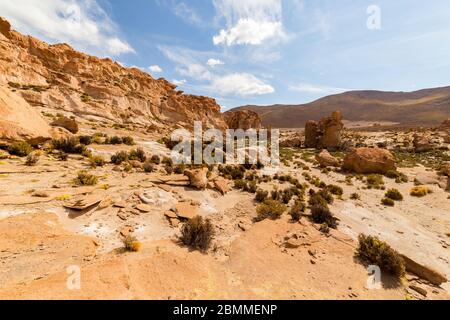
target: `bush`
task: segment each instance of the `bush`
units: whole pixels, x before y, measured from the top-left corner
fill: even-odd
[[[336,229],[338,225],[337,219],[331,212],[327,207],[320,205],[314,205],[311,209],[311,217],[314,223],[323,224],[325,224],[330,228]]]
[[[146,160],[146,156],[145,151],[139,148],[135,150],[131,150],[128,157],[129,160],[137,160],[141,162],[145,162]]]
[[[91,166],[94,168],[99,167],[97,166],[103,167],[106,163],[105,159],[101,156],[99,155],[95,155],[97,156],[92,156],[89,160]]]
[[[180,241],[185,245],[192,249],[201,251],[206,252],[210,246],[215,233],[212,225],[209,219],[204,220],[201,216],[197,216],[183,224],[181,231]]]
[[[159,156],[158,155],[154,155],[152,156],[150,161],[154,164],[155,164],[159,165],[161,162],[161,160]]]
[[[141,249],[142,245],[134,236],[128,235],[123,241],[124,247],[126,251],[135,252],[139,251]]]
[[[408,181],[408,177],[404,174],[394,170],[391,170],[386,173],[386,177],[393,179],[395,179],[395,182],[398,183],[407,183]]]
[[[85,186],[92,186],[97,184],[98,182],[98,177],[89,173],[85,171],[80,171],[77,176],[77,177],[74,182],[78,185]]]
[[[234,188],[239,189],[243,189],[247,188],[247,182],[243,180],[235,180],[234,183]]]
[[[56,156],[57,159],[61,161],[67,161],[68,159],[68,154],[62,151],[60,151]]]
[[[399,190],[395,189],[390,189],[385,193],[385,197],[391,199],[395,201],[402,201],[403,199],[403,197]]]
[[[410,195],[416,197],[423,197],[432,192],[426,187],[422,186],[417,186],[413,188],[412,188],[410,192]]]
[[[145,172],[150,173],[154,171],[155,170],[154,165],[154,164],[147,160],[144,164],[144,166],[143,167]]]
[[[391,207],[395,206],[395,201],[389,198],[383,198],[381,201],[382,204],[386,206],[391,206]]]
[[[267,199],[268,195],[268,191],[265,191],[261,189],[258,189],[256,193],[255,199],[256,201],[262,203],[260,202],[264,202]]]
[[[108,143],[106,144],[116,145],[122,144],[123,142],[122,138],[117,136],[114,136],[108,139],[106,139]],[[106,141],[104,142],[106,143]]]
[[[26,142],[15,142],[13,143],[7,147],[7,151],[12,155],[23,157],[27,156],[33,151],[33,147],[29,144]]]
[[[123,144],[128,145],[135,145],[135,143],[133,137],[130,136],[126,136],[122,138],[122,140]]]
[[[357,193],[352,193],[350,197],[350,199],[355,200],[360,200],[361,198],[361,196]]]
[[[39,160],[39,156],[35,154],[31,153],[27,156],[25,163],[28,166],[33,166],[37,164]]]
[[[384,184],[383,176],[379,174],[371,174],[367,176],[366,182],[369,189],[373,189],[371,188],[377,189],[381,189],[381,188]]]
[[[79,138],[79,142],[82,144],[87,146],[88,145],[92,144],[92,137],[90,136],[84,135],[86,136],[80,136]]]
[[[368,236],[361,234],[358,239],[359,243],[357,250],[357,255],[367,261],[376,265],[390,273],[398,277],[401,277],[405,275],[405,265],[403,259],[398,252],[393,249],[386,243],[380,240],[376,237]]]
[[[291,209],[289,214],[290,214],[292,221],[298,222],[301,218],[306,209],[306,206],[304,202],[300,201],[296,201],[294,205]]]
[[[181,164],[177,165],[174,169],[174,173],[177,174],[183,174],[186,169],[186,168],[185,164]]]
[[[123,162],[128,161],[128,153],[124,151],[119,151],[121,152],[118,152],[111,157],[111,163],[118,165],[122,164]]]
[[[257,216],[256,221],[261,221],[266,219],[269,218],[273,220],[279,219],[283,213],[287,210],[286,206],[280,202],[276,200],[265,200],[263,203],[258,206],[256,210],[257,212]]]
[[[69,154],[83,154],[83,153],[86,149],[85,145],[79,143],[79,140],[75,137],[69,137],[71,138],[53,139],[52,144],[56,150],[59,150]]]
[[[250,193],[256,193],[257,191],[257,185],[256,181],[252,181],[248,183],[245,183],[244,189],[243,190]]]
[[[326,190],[321,190],[317,192],[311,189],[310,192],[310,197],[308,203],[311,206],[319,205],[321,206],[328,207],[328,204],[332,204],[334,201],[334,199],[330,192]]]
[[[326,189],[332,194],[337,196],[341,196],[343,195],[343,191],[342,187],[335,185],[328,185]]]

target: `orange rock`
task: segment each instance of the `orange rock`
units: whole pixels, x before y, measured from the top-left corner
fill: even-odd
[[[396,165],[394,157],[388,150],[377,148],[356,148],[346,156],[344,160],[343,168],[347,170],[362,174],[378,173],[383,174],[391,170],[396,170]]]

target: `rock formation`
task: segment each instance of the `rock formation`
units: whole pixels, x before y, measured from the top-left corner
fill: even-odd
[[[305,128],[305,146],[308,148],[331,149],[336,149],[340,147],[341,141],[341,134],[344,127],[342,120],[342,114],[338,111],[334,111],[330,117],[326,117],[318,122],[314,121],[307,121]]]
[[[241,110],[239,111],[231,111],[224,113],[225,120],[227,124],[230,129],[241,129],[245,130],[252,129],[260,129],[262,125],[262,121],[260,117],[256,112],[248,110]]]
[[[63,128],[74,134],[76,134],[79,130],[79,128],[77,122],[73,119],[68,118],[63,116],[64,117],[60,117],[51,123],[52,126],[59,127]]]
[[[340,163],[339,164],[339,160],[330,154],[327,150],[323,150],[322,152],[317,155],[316,154],[316,159],[321,167],[338,167]]]
[[[391,152],[387,150],[378,148],[358,148],[347,154],[344,160],[343,169],[346,170],[361,174],[366,174],[375,173],[384,174],[391,170],[396,170],[396,164],[395,159]]]
[[[77,52],[66,44],[49,45],[30,36],[26,36],[12,30],[10,24],[0,17],[0,85],[6,85],[23,97],[27,102],[43,111],[60,112],[83,119],[114,123],[129,124],[146,127],[170,128],[175,126],[192,127],[194,121],[202,121],[204,126],[225,129],[226,125],[218,104],[212,98],[190,95],[176,90],[176,86],[163,79],[155,80],[148,74],[136,68],[126,68],[108,58],[103,59]]]

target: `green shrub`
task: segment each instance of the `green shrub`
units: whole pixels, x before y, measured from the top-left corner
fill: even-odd
[[[124,151],[119,151],[111,157],[111,163],[116,164],[114,165],[119,165],[126,161],[128,161],[128,153]]]
[[[89,160],[91,167],[95,168],[98,167],[103,167],[106,163],[105,159],[101,156],[99,155],[95,155],[97,156],[91,156]]]
[[[391,207],[395,206],[395,201],[389,198],[383,198],[381,201],[382,204],[386,206],[391,206]]]
[[[376,265],[388,272],[398,277],[401,277],[405,275],[405,266],[404,261],[400,254],[389,246],[388,244],[380,240],[376,237],[368,236],[361,234],[358,239],[359,243],[357,250],[357,255],[368,262]]]
[[[263,203],[258,206],[256,210],[257,212],[257,216],[256,221],[261,221],[266,219],[269,218],[273,220],[279,219],[283,213],[287,210],[286,206],[280,202],[276,200],[265,200]]]
[[[141,162],[145,162],[146,160],[146,156],[145,151],[140,148],[139,148],[135,150],[131,150],[128,157],[129,160],[137,160]]]
[[[39,156],[35,154],[31,153],[27,156],[25,164],[28,166],[33,166],[37,164],[39,160]]]
[[[310,191],[310,195],[308,203],[311,206],[319,205],[321,206],[328,207],[328,204],[332,204],[334,201],[334,199],[330,192],[326,190],[321,190],[317,192],[311,189]]]
[[[133,137],[129,136],[126,136],[122,138],[122,143],[126,145],[135,145],[135,143]]]
[[[352,193],[350,197],[350,199],[355,200],[360,200],[361,198],[361,196],[357,193]]]
[[[86,186],[92,186],[97,184],[98,182],[98,177],[89,173],[85,171],[80,171],[74,181],[77,185]]]
[[[177,174],[182,174],[184,173],[186,169],[186,165],[184,164],[181,164],[177,165],[174,169],[174,173]]]
[[[257,191],[257,185],[256,181],[253,181],[246,183],[243,190],[250,193],[256,193]]]
[[[320,224],[325,224],[329,227],[335,229],[336,229],[338,224],[337,219],[331,212],[328,207],[321,205],[313,205],[311,209],[311,217],[313,221],[314,222]]]
[[[256,201],[262,203],[260,202],[264,202],[267,199],[268,195],[268,191],[262,190],[263,189],[258,189],[256,193],[255,199]]]
[[[204,220],[201,216],[197,216],[187,221],[187,222],[182,225],[181,232],[180,241],[185,245],[194,250],[198,250],[204,252],[206,252],[210,246],[213,239],[215,233],[212,225],[209,219]]]
[[[335,185],[328,185],[326,188],[330,193],[337,196],[341,196],[343,195],[343,191],[342,187]]]
[[[247,188],[247,182],[244,180],[235,180],[234,183],[234,188],[239,189],[243,189]]]
[[[87,146],[88,145],[92,144],[92,138],[91,136],[83,135],[85,136],[80,136],[79,138],[79,142],[82,144]]]
[[[367,187],[370,189],[381,189],[384,184],[383,176],[379,174],[369,174],[366,179]]]
[[[10,145],[7,147],[7,151],[12,155],[18,156],[20,157],[24,157],[28,155],[34,150],[32,146],[26,142],[22,141],[23,142],[15,142]]]
[[[399,190],[395,189],[390,189],[385,193],[385,197],[391,199],[395,201],[402,201],[403,199],[403,197]]]
[[[153,155],[150,160],[153,164],[159,165],[161,162],[161,160],[159,156],[157,155]]]
[[[56,139],[52,140],[52,144],[56,150],[59,150],[69,154],[82,154],[86,150],[86,146],[82,144],[80,144],[78,138],[74,137],[72,137],[68,138]]]
[[[393,179],[395,179],[395,182],[398,183],[407,183],[408,181],[408,177],[404,174],[400,172],[393,170],[391,170],[386,173],[386,177]]]
[[[109,142],[107,144],[115,145],[119,145],[123,143],[123,142],[122,138],[117,136],[114,136],[106,140]],[[106,141],[105,142],[106,144]]]
[[[291,217],[292,221],[298,222],[301,218],[306,209],[306,206],[304,202],[300,201],[296,201],[289,213]]]
[[[145,162],[143,167],[145,172],[150,173],[154,171],[155,169],[154,164],[147,160],[146,162]]]

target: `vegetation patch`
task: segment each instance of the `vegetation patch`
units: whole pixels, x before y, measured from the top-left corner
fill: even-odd
[[[26,142],[22,141],[18,142],[15,142],[11,144],[7,147],[7,151],[12,155],[23,157],[28,156],[34,150],[32,146]]]
[[[280,218],[283,213],[287,210],[287,208],[284,204],[279,201],[270,199],[268,199],[258,206],[256,210],[257,212],[257,216],[255,220],[256,221],[262,221],[269,218],[270,219],[275,220]]]
[[[185,245],[194,250],[198,250],[202,252],[206,252],[211,245],[215,232],[212,224],[209,219],[204,219],[200,216],[197,216],[183,224],[181,231],[180,241]]]

